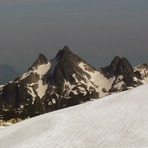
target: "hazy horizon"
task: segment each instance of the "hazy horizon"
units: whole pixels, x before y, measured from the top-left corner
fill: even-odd
[[[122,57],[126,57],[133,66],[143,63],[148,63],[148,49],[147,51],[148,44],[147,40],[148,36],[148,8],[147,10],[148,1],[142,0],[105,0],[107,1],[99,0],[80,0],[82,1],[74,0],[27,0],[23,1],[15,0],[6,0],[8,1],[0,0],[0,17],[1,21],[0,28],[1,35],[0,36],[0,63],[12,65],[19,73],[25,72],[32,64],[41,52],[50,60],[54,58],[59,49],[61,49],[66,45],[77,55],[96,68],[110,64],[111,60],[117,55]]]

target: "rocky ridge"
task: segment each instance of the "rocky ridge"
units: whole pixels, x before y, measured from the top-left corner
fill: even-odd
[[[44,113],[67,107],[79,104],[108,95],[114,93],[126,90],[140,85],[147,82],[142,79],[142,75],[140,68],[141,67],[133,68],[126,58],[115,57],[109,66],[107,66],[98,70],[88,64],[82,59],[70,51],[70,50],[66,45],[63,49],[58,52],[54,59],[50,61],[41,53],[38,58],[28,70],[27,72],[21,75],[14,80],[3,86],[0,86],[0,120],[8,120],[14,118],[24,119],[29,117],[33,117]]]

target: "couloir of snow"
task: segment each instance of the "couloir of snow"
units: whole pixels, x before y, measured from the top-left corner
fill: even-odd
[[[44,148],[144,148],[148,147],[148,83],[139,87],[123,92],[105,97],[100,99],[76,106],[49,113],[32,118],[16,124],[9,127],[4,128],[0,130],[0,148],[33,148],[37,147]]]

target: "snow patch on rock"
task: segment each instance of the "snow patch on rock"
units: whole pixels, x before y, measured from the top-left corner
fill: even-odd
[[[102,90],[103,88],[107,88],[106,89],[108,92],[111,87],[113,82],[114,82],[115,78],[115,77],[108,79],[102,74],[98,71],[97,70],[93,71],[90,71],[86,70],[86,66],[85,63],[81,62],[79,65],[79,66],[85,73],[89,74],[90,78],[89,78],[86,76],[84,76],[87,81],[87,83],[88,87],[92,87],[96,86],[97,91],[99,92],[99,96],[102,97],[106,95]]]

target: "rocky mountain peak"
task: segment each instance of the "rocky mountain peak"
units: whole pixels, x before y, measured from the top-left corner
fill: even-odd
[[[116,66],[119,62],[121,59],[119,56],[115,56],[115,57],[112,61],[110,65],[112,66],[115,65]]]
[[[140,80],[141,76],[139,72],[134,72],[134,70],[132,66],[129,62],[125,57],[121,58],[117,56],[112,60],[112,61],[110,65],[105,67],[101,69],[103,74],[108,78],[116,77],[115,78],[115,83],[114,81],[113,86],[118,82],[118,78],[121,77],[122,77],[121,82],[122,80],[127,87],[129,86],[132,86],[139,85],[139,84],[135,82],[135,76],[138,80],[139,78]]]
[[[56,56],[55,58],[61,58],[65,56],[69,56],[73,54],[70,50],[68,46],[64,46],[64,48],[60,50],[59,51]]]
[[[68,46],[65,46],[63,49],[59,50],[59,51],[56,56],[55,58],[57,62],[57,64],[56,64],[53,76],[55,80],[56,81],[60,82],[60,81],[65,79],[66,80],[68,81],[69,77],[71,77],[75,70],[77,71],[79,69],[78,64],[79,63],[81,62],[81,58],[80,58],[71,51]]]
[[[108,68],[111,74],[114,75],[115,72],[121,59],[119,56],[116,56],[112,61],[110,65],[109,64],[109,68]]]
[[[31,70],[38,67],[40,65],[47,64],[49,62],[47,58],[42,54],[40,53],[38,57],[31,67],[28,69]]]
[[[125,57],[121,58],[118,56],[116,56],[112,61],[110,65],[104,68],[103,67],[103,71],[109,75],[109,77],[112,77],[116,75],[117,76],[122,75],[124,76],[130,73],[133,73],[134,72],[133,68],[129,62]]]
[[[63,51],[68,52],[70,52],[70,50],[68,46],[64,46]]]
[[[56,65],[54,70],[54,74],[53,74],[56,78],[57,80],[57,76],[59,79],[63,79],[61,78],[68,80],[74,72],[75,71],[79,71],[79,67],[78,65],[82,60],[81,58],[76,55],[70,50],[68,46],[65,46],[61,51],[60,49],[56,56],[54,60],[53,61],[56,60]],[[52,61],[50,62],[52,63]]]
[[[98,71],[78,56],[71,51],[68,46],[66,46],[59,51],[54,59],[49,62],[46,57],[42,54],[40,54],[29,70],[29,71],[23,74],[13,81],[5,85],[0,87],[0,120],[7,120],[18,117],[18,118],[23,119],[59,109],[83,103],[87,101],[108,95],[117,92],[123,91],[137,86],[142,84],[148,77],[145,73],[148,73],[146,69],[143,73],[143,69],[135,69],[135,73],[131,65],[126,58],[121,58],[117,56],[113,59],[110,65],[100,69]],[[145,75],[142,75],[144,79],[141,79],[141,73]]]
[[[123,58],[119,60],[121,61],[119,61],[117,66],[116,73],[119,75],[123,75],[124,76],[130,74],[134,72],[133,68],[127,59],[123,57]]]

